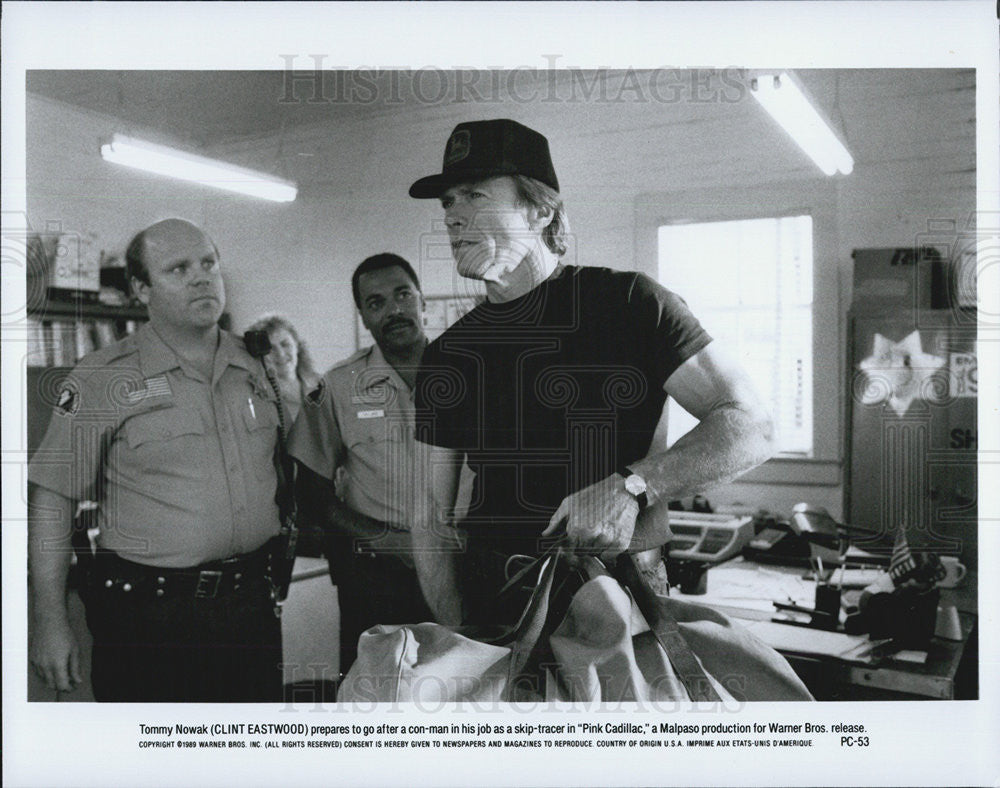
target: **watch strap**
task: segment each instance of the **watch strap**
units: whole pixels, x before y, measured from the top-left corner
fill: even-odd
[[[640,513],[646,509],[648,505],[648,498],[647,493],[645,491],[634,496],[639,506]],[[630,476],[637,475],[627,466],[623,466],[616,472],[627,480]]]

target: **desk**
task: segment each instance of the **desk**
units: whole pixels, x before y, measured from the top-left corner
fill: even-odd
[[[708,592],[703,595],[683,595],[672,589],[672,596],[712,607],[742,622],[755,635],[782,653],[820,700],[903,699],[941,699],[974,698],[978,696],[978,644],[975,632],[977,617],[975,613],[975,578],[971,573],[962,589],[942,590],[941,605],[953,604],[958,608],[962,640],[931,639],[923,663],[905,661],[897,655],[880,656],[867,636],[854,636],[773,622],[775,600],[813,608],[815,583],[803,569],[760,564],[737,558],[710,569],[707,578]]]

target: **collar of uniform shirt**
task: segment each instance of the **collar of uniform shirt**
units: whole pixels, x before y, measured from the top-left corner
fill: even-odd
[[[365,387],[369,388],[385,380],[390,381],[394,387],[408,394],[411,390],[393,366],[387,361],[378,345],[374,344],[368,359],[368,369],[375,371],[384,372],[385,378],[380,374],[365,378]]]
[[[147,323],[139,328],[133,335],[139,351],[140,367],[144,377],[151,377],[179,367],[181,362],[175,352],[160,338],[151,325]],[[258,369],[258,362],[246,352],[234,335],[221,330],[219,346],[216,353],[216,367],[221,362],[227,365],[233,365],[253,372]]]
[[[140,368],[144,377],[149,378],[179,367],[180,361],[175,353],[159,336],[152,327],[152,325],[147,323],[140,327],[132,336],[138,349]]]

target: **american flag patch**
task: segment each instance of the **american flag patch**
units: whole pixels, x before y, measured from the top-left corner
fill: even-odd
[[[152,378],[144,379],[142,388],[127,392],[126,397],[129,404],[135,404],[149,398],[160,396],[168,396],[172,394],[172,391],[166,377],[161,375]]]

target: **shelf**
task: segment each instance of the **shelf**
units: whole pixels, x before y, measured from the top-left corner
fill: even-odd
[[[147,308],[141,305],[117,306],[69,297],[55,297],[51,292],[43,304],[28,309],[28,343],[26,361],[28,367],[72,366],[87,354],[121,339],[149,319]]]
[[[48,299],[42,309],[33,309],[29,311],[29,317],[42,321],[64,319],[74,319],[81,320],[92,319],[129,320],[144,321],[148,320],[148,313],[145,306],[113,306],[96,302],[74,301],[60,301]]]

